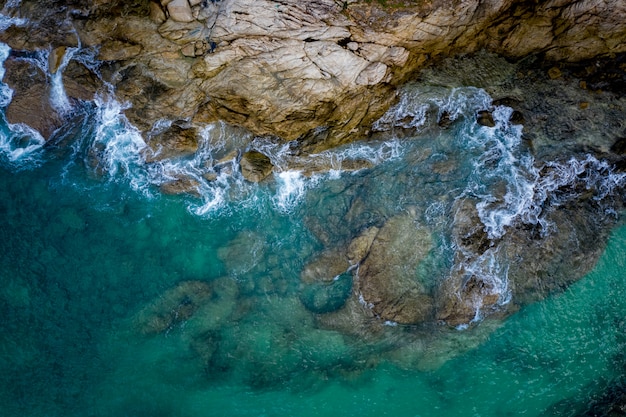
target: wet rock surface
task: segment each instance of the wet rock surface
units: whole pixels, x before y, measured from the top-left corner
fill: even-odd
[[[260,182],[269,176],[272,172],[273,166],[269,157],[257,151],[248,151],[242,155],[240,162],[241,171],[244,178],[251,182]]]

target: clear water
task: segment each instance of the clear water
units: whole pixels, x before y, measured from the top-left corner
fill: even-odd
[[[510,109],[500,106],[494,113],[496,128],[481,127],[475,121],[475,111],[490,105],[490,96],[481,88],[408,87],[400,105],[377,123],[381,140],[357,144],[312,158],[334,168],[330,172],[307,175],[292,168],[303,163],[280,146],[246,137],[231,138],[232,131],[220,124],[209,127],[197,155],[146,166],[142,159],[143,139],[120,117],[118,104],[104,97],[78,110],[86,115],[79,124],[67,127],[52,147],[26,129],[1,122],[0,211],[0,279],[0,414],[10,416],[307,416],[344,415],[447,416],[575,416],[587,409],[589,402],[625,375],[626,230],[617,219],[625,179],[591,156],[574,155],[572,160],[536,161],[521,140],[522,127],[508,123]],[[300,272],[312,258],[346,245],[360,230],[409,211],[428,229],[434,242],[427,262],[419,266],[433,287],[460,261],[451,233],[454,206],[459,199],[471,198],[490,237],[500,240],[514,224],[539,225],[544,233],[557,233],[559,224],[542,212],[548,205],[557,211],[574,197],[566,190],[580,186],[592,192],[610,239],[599,261],[582,280],[501,320],[477,312],[476,325],[462,331],[439,326],[416,328],[378,322],[378,332],[356,336],[329,325],[302,306]],[[259,185],[245,183],[237,172],[236,160],[216,164],[212,163],[229,150],[223,138],[266,151],[280,171],[273,180]],[[504,310],[511,304],[507,260],[499,250],[489,250],[484,257],[461,259],[500,295],[499,303]],[[181,172],[199,181],[199,196],[163,196],[156,187]],[[438,129],[436,120],[445,110],[452,121],[450,129]],[[397,138],[392,132],[404,124],[415,129],[409,137]],[[352,172],[341,168],[356,160],[368,167]],[[548,163],[554,175],[539,176],[539,168]],[[217,181],[202,180],[206,170],[216,173]]]

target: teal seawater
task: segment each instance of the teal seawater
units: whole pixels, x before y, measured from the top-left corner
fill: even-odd
[[[345,415],[364,416],[517,416],[574,416],[586,410],[588,403],[625,375],[626,227],[616,228],[600,261],[591,273],[559,294],[526,307],[499,325],[487,321],[477,328],[494,328],[478,345],[458,339],[457,353],[443,363],[420,369],[401,368],[384,361],[351,372],[315,373],[315,364],[332,363],[338,355],[348,362],[374,347],[353,347],[314,333],[306,343],[294,344],[292,359],[266,335],[276,332],[276,323],[299,316],[300,307],[288,296],[298,285],[298,273],[306,256],[320,247],[302,223],[302,209],[286,214],[274,209],[266,189],[259,187],[255,206],[229,203],[228,214],[205,217],[190,214],[183,197],[148,197],[131,189],[127,182],[106,181],[72,171],[64,158],[45,158],[38,167],[20,170],[6,163],[0,171],[0,279],[0,414],[4,416],[307,416]],[[143,307],[183,280],[236,279],[218,253],[242,231],[253,231],[255,236],[263,236],[265,251],[260,255],[278,265],[284,274],[277,278],[256,277],[247,292],[248,314],[223,326],[220,342],[241,358],[223,372],[208,372],[200,354],[190,348],[185,323],[163,334],[147,337],[133,330],[133,319]],[[314,331],[302,318],[303,332]],[[306,363],[308,359],[313,370],[292,365]],[[214,359],[209,366],[219,369],[220,363]],[[247,268],[243,261],[232,268]]]

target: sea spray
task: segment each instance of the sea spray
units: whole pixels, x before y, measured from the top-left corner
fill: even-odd
[[[432,137],[434,141],[423,147],[427,159],[414,159],[416,164],[431,163],[449,167],[450,176],[443,176],[437,171],[430,173],[416,165],[414,169],[432,181],[444,180],[453,187],[447,196],[434,195],[424,208],[424,220],[440,234],[459,233],[446,253],[453,252],[454,263],[450,268],[447,288],[467,307],[472,306],[473,315],[459,328],[464,328],[471,322],[477,322],[498,308],[506,308],[514,296],[509,280],[510,260],[501,248],[501,242],[510,233],[518,234],[517,240],[522,239],[520,225],[526,225],[528,230],[535,230],[542,239],[560,231],[551,222],[549,213],[563,204],[580,198],[582,192],[590,192],[601,213],[614,213],[615,199],[625,184],[624,175],[613,172],[609,164],[592,156],[572,157],[567,161],[536,162],[530,151],[522,142],[522,126],[512,122],[513,109],[505,106],[493,106],[491,99],[484,90],[466,87],[450,89],[417,85],[405,87],[400,96],[399,103],[374,124],[375,129],[388,131],[395,137],[394,128],[417,130],[416,134],[401,133],[405,141],[417,141]],[[455,233],[455,222],[450,223],[445,214],[452,207],[462,207],[465,225]],[[476,121],[480,111],[490,112],[495,126],[483,126]],[[446,121],[440,129],[435,128],[445,117]],[[448,158],[459,151],[459,157]],[[477,218],[471,221],[473,211]],[[437,137],[451,142],[441,142]]]
[[[122,112],[124,106],[112,97],[108,96],[97,96],[95,102],[97,109],[97,124],[90,148],[98,154],[98,162],[104,165],[107,175],[113,180],[126,179],[133,189],[149,194],[148,186],[150,182],[144,169],[145,161],[141,153],[147,146],[136,128],[130,124]]]
[[[309,185],[312,180],[306,181],[301,172],[295,171],[284,171],[277,174],[277,190],[276,195],[273,200],[275,208],[281,212],[288,213],[302,200],[307,186],[307,181]]]
[[[514,125],[509,120],[513,110],[503,106],[497,106],[493,112],[495,127],[477,127],[474,123],[461,139],[466,144],[482,153],[473,161],[475,175],[468,185],[464,194],[477,196],[481,199],[477,206],[478,212],[490,239],[498,239],[504,235],[506,227],[510,226],[524,211],[533,192],[533,183],[536,178],[536,171],[534,167],[534,159],[531,155],[520,148],[522,131],[521,125]],[[505,195],[497,195],[498,182],[505,182]]]

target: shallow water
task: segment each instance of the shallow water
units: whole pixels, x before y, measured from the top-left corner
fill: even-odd
[[[571,152],[560,155],[538,139],[532,148],[522,140],[523,127],[509,122],[512,108],[494,107],[495,127],[478,126],[475,112],[491,106],[491,97],[479,87],[450,87],[442,82],[405,87],[400,104],[377,123],[378,140],[355,144],[302,161],[283,146],[246,136],[223,124],[208,126],[197,155],[144,164],[144,141],[120,115],[120,105],[105,96],[74,111],[85,115],[48,145],[30,131],[1,122],[0,189],[1,239],[0,410],[4,416],[214,416],[343,415],[574,416],[587,410],[589,402],[624,377],[626,228],[618,225],[626,178],[592,155]],[[411,327],[372,318],[355,332],[304,307],[301,271],[320,254],[341,250],[362,231],[408,213],[429,238],[428,254],[414,272],[430,294],[460,265],[482,280],[498,298],[492,311],[477,305],[474,319],[454,329],[432,323]],[[565,254],[556,247],[552,269],[559,291],[545,291],[535,304],[520,300],[519,279],[509,246],[525,240],[505,240],[518,230],[536,229],[538,236],[553,236],[572,226],[571,240],[593,238],[598,251],[609,241],[597,265],[592,252],[578,270],[568,269],[578,247]],[[233,144],[265,151],[277,168],[274,179],[258,185],[244,182],[234,159],[215,163]],[[471,201],[493,246],[478,254],[460,247],[454,236],[459,201]],[[198,196],[163,196],[157,186],[182,173],[199,181]],[[564,222],[558,213],[597,217],[593,223]],[[331,171],[299,172],[293,166],[330,165]],[[583,280],[567,285],[593,266]],[[577,205],[583,193],[592,203]],[[438,126],[444,113],[450,124]],[[3,105],[11,96],[5,87]],[[216,179],[202,179],[210,171]]]
[[[624,324],[626,227],[616,229],[596,269],[563,293],[522,309],[489,335],[483,343],[430,370],[402,369],[385,362],[351,373],[346,370],[322,377],[304,369],[295,370],[287,363],[294,358],[271,356],[272,347],[266,333],[286,314],[299,307],[270,294],[256,298],[259,312],[233,325],[222,337],[233,335],[232,352],[257,365],[274,366],[273,376],[288,372],[268,387],[250,384],[251,369],[245,364],[211,376],[185,338],[185,326],[154,337],[142,338],[128,330],[128,322],[137,309],[182,279],[210,279],[227,273],[214,252],[241,228],[262,228],[265,221],[275,221],[291,231],[268,231],[269,252],[282,245],[315,245],[296,219],[269,214],[258,223],[243,214],[225,219],[203,219],[188,213],[178,200],[163,198],[149,200],[119,189],[119,200],[108,200],[106,195],[86,193],[46,175],[47,164],[42,169],[15,174],[3,169],[1,208],[3,213],[2,264],[2,401],[3,415],[173,415],[334,415],[339,408],[349,415],[571,415],[586,407],[588,399],[624,374]],[[312,364],[335,360],[334,356],[359,354],[358,347],[343,345],[325,335],[329,343],[294,345]],[[266,357],[253,362],[255,352]]]

